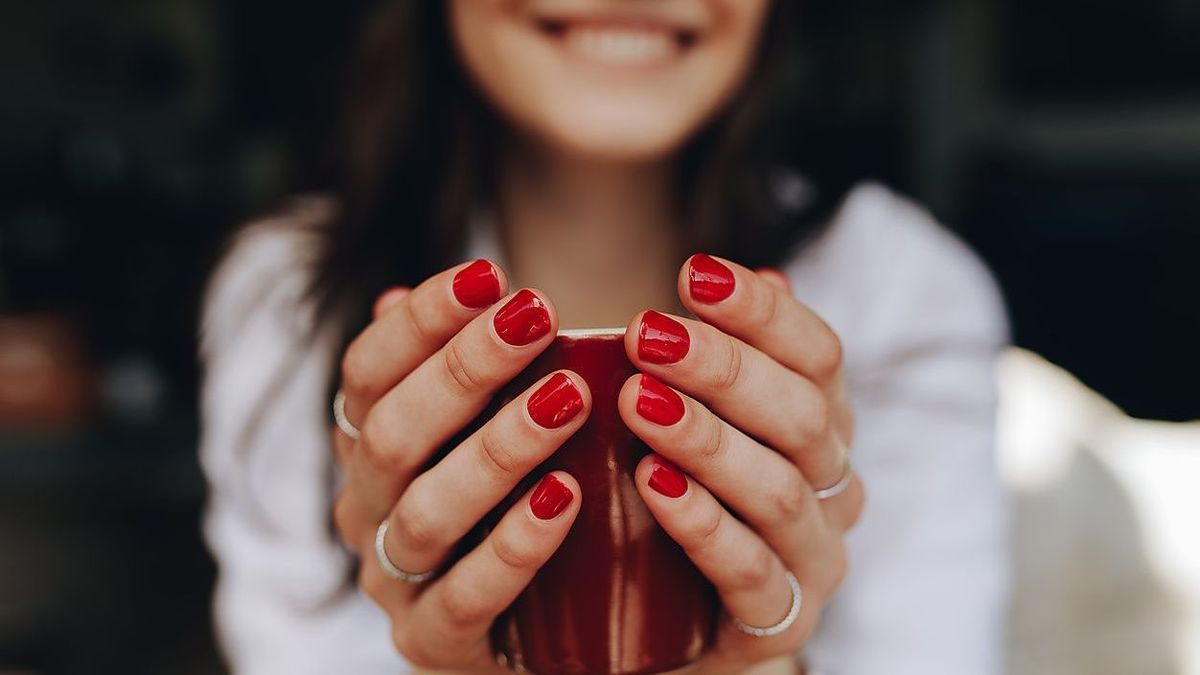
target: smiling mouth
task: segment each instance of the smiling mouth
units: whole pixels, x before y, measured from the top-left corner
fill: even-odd
[[[536,24],[542,33],[555,41],[574,57],[597,65],[625,68],[642,68],[665,64],[677,59],[696,43],[698,36],[696,31],[647,22],[539,19]]]

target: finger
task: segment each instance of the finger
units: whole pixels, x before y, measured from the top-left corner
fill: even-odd
[[[503,303],[478,316],[388,392],[367,412],[355,450],[360,475],[381,520],[389,511],[412,476],[427,463],[433,453],[464,428],[482,411],[496,391],[522,371],[553,339],[558,320],[550,303],[540,294],[524,288]]]
[[[835,496],[820,501],[819,503],[825,516],[826,523],[842,532],[846,532],[853,528],[859,521],[865,507],[866,491],[859,475],[854,471],[851,476],[851,480],[843,492]]]
[[[825,386],[839,379],[842,365],[842,347],[836,333],[818,316],[784,290],[755,273],[735,263],[701,254],[692,257],[683,265],[678,280],[678,292],[684,306],[702,320],[752,345],[787,367]]]
[[[787,615],[792,603],[792,591],[785,577],[786,565],[771,547],[745,524],[732,515],[704,486],[688,477],[667,461],[656,455],[649,455],[640,462],[635,475],[636,485],[649,510],[663,528],[679,545],[697,567],[714,585],[727,613],[750,625],[764,627],[778,623]],[[760,646],[773,642],[776,649],[781,641],[798,647],[815,626],[822,591],[809,584],[800,571],[792,570],[800,581],[804,595],[813,594],[803,603],[800,616],[788,630],[775,637],[755,638]]]
[[[831,430],[830,405],[825,393],[810,380],[783,366],[755,348],[705,323],[648,311],[635,318],[625,337],[627,353],[635,366],[703,401],[725,420],[790,458],[800,469],[811,484],[822,487],[833,485],[843,476],[845,450],[841,438]]]
[[[791,295],[792,291],[791,283],[789,277],[781,271],[775,268],[763,267],[755,269],[756,274],[765,281],[775,287]]]
[[[748,523],[788,560],[812,560],[823,552],[806,548],[825,527],[824,514],[811,488],[794,464],[722,420],[697,401],[676,392],[651,376],[635,375],[625,382],[618,399],[618,408],[625,425],[654,451],[693,476]]]
[[[426,570],[437,567],[478,522],[511,492],[524,477],[550,455],[583,424],[590,409],[590,393],[581,377],[568,371],[559,371],[542,379],[521,396],[508,404],[487,423],[433,467],[416,478],[407,488],[389,517],[391,522],[387,547],[388,557],[403,569]]]
[[[393,287],[382,292],[378,297],[373,307],[373,319],[377,320],[398,304],[399,301],[409,293],[412,289],[408,287]]]
[[[556,471],[543,478],[541,482],[506,513],[497,526],[480,545],[457,562],[447,573],[420,596],[408,618],[412,641],[443,653],[470,652],[473,645],[487,642],[489,628],[499,614],[510,606],[538,570],[558,548],[575,519],[580,507],[580,488],[570,475]]]
[[[506,277],[497,265],[485,260],[479,260],[472,263],[460,265],[433,276],[405,295],[352,341],[343,357],[341,386],[346,395],[346,414],[350,422],[360,428],[367,411],[380,397],[427,357],[438,349],[481,311],[501,298],[507,286]]]

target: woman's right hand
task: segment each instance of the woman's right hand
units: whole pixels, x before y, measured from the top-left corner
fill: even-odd
[[[385,293],[376,304],[375,320],[350,344],[341,364],[346,417],[361,433],[355,441],[334,426],[334,449],[346,479],[334,505],[334,521],[343,538],[361,557],[358,585],[390,617],[395,648],[415,666],[472,671],[499,670],[488,640],[490,625],[516,598],[560,544],[578,513],[581,492],[574,478],[561,472],[550,473],[511,507],[481,544],[445,568],[456,545],[530,472],[581,426],[590,411],[591,396],[582,378],[568,371],[558,371],[534,384],[428,470],[420,472],[439,449],[481,413],[495,391],[514,377],[554,340],[558,321],[551,303],[535,291],[523,290],[500,302],[508,283],[502,271],[490,261],[475,261],[438,274],[411,291],[399,289]],[[417,585],[394,579],[379,564],[373,547],[378,526],[387,519],[386,556],[400,569],[413,573],[439,570],[432,580]]]

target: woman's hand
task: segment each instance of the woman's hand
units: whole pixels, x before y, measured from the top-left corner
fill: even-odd
[[[757,272],[706,256],[694,256],[680,271],[679,294],[685,306],[702,322],[645,311],[632,321],[626,334],[626,350],[641,373],[630,378],[621,391],[619,409],[626,424],[656,452],[643,459],[636,472],[637,488],[654,516],[716,587],[727,613],[753,627],[777,625],[789,612],[793,595],[784,573],[790,570],[801,584],[803,603],[798,619],[785,631],[772,637],[752,637],[727,620],[721,623],[715,648],[688,671],[732,672],[800,648],[811,634],[824,604],[842,581],[847,565],[843,535],[861,515],[864,493],[856,477],[839,495],[819,501],[814,492],[837,485],[849,469],[846,459],[854,422],[846,399],[839,339],[823,321],[791,296],[785,277],[776,272]]]
[[[579,486],[572,477],[561,472],[550,474],[512,506],[481,544],[443,571],[453,549],[523,478],[583,424],[591,408],[590,392],[580,377],[564,370],[541,379],[426,472],[419,473],[434,454],[483,410],[494,392],[514,377],[554,339],[558,322],[552,305],[539,294],[525,289],[498,303],[508,282],[491,262],[479,261],[438,274],[413,290],[398,289],[384,294],[376,304],[376,319],[352,342],[343,359],[342,378],[347,420],[361,431],[356,441],[335,427],[333,447],[347,479],[334,507],[334,520],[344,540],[361,555],[359,585],[390,616],[395,647],[416,666],[464,671],[499,671],[489,646],[488,631],[496,616],[509,606],[562,541],[579,511]],[[389,522],[384,540],[387,557],[400,569],[416,574],[439,569],[436,579],[415,585],[391,578],[375,560],[374,540],[381,521]]]

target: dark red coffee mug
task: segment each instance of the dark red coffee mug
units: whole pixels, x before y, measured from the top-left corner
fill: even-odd
[[[499,394],[479,420],[485,420],[543,376],[563,368],[580,374],[590,388],[593,402],[589,419],[560,449],[531,474],[483,524],[475,539],[482,537],[515,500],[549,471],[562,470],[577,478],[582,490],[582,508],[564,543],[492,629],[493,647],[514,669],[547,674],[644,674],[677,669],[697,659],[712,644],[719,608],[715,590],[653,518],[634,486],[634,470],[649,450],[621,421],[616,403],[623,382],[636,372],[625,354],[622,329],[605,330],[561,331],[550,347]]]

